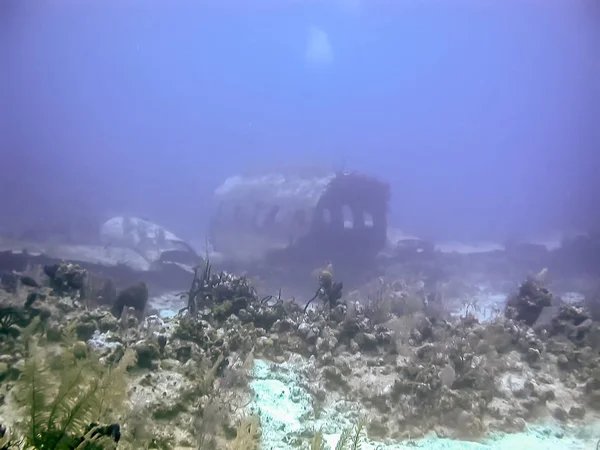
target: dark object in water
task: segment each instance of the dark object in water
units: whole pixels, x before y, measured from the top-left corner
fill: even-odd
[[[44,265],[43,270],[46,275],[50,278],[52,279],[55,277],[59,267],[59,264],[52,264],[50,265]]]
[[[38,299],[41,300],[45,299],[45,295],[36,292],[32,292],[28,294],[25,304],[23,305],[26,309],[31,307]]]
[[[44,265],[43,269],[44,272],[50,279],[53,289],[60,293],[68,293],[84,289],[87,278],[87,270],[83,268],[78,264],[65,262],[60,264]]]
[[[536,331],[546,330],[547,331],[552,329],[553,323],[558,316],[560,312],[560,306],[556,305],[548,306],[543,308],[532,327]]]
[[[120,440],[121,435],[120,430],[120,424],[112,424],[105,426],[100,426],[96,423],[93,423],[88,426],[86,433],[97,427],[97,429],[92,433],[92,437],[98,436],[111,437],[117,444]]]
[[[319,277],[319,287],[314,296],[307,302],[303,311],[305,314],[309,306],[314,300],[318,298],[326,304],[330,310],[337,306],[342,296],[343,283],[339,282],[334,282],[331,272],[328,270],[323,270]]]
[[[22,284],[26,286],[33,287],[39,287],[38,283],[31,277],[29,276],[21,276],[20,279]]]
[[[114,304],[116,300],[117,296],[117,291],[115,285],[111,279],[106,279],[103,283],[101,288],[98,292],[98,300],[101,304],[110,305]]]
[[[544,309],[555,304],[552,294],[549,290],[541,286],[535,281],[530,279],[520,285],[518,292],[509,297],[506,304],[505,311],[505,318],[512,319],[524,323],[530,326],[534,325],[542,313]]]
[[[0,272],[0,286],[6,291],[12,294],[14,294],[17,292],[19,280],[19,276],[13,273],[9,272]]]
[[[116,444],[118,444],[121,436],[119,424],[113,424],[102,426],[96,423],[91,423],[86,429],[84,435],[77,438],[68,438],[69,442],[64,444],[60,448],[64,448],[67,450],[74,450],[78,449],[87,450],[105,450],[106,446],[102,444],[91,441],[86,442],[86,438],[88,439],[106,437],[111,439]],[[0,446],[0,450],[7,450],[21,448],[19,443],[9,440]],[[0,441],[8,436],[6,427],[0,424]]]
[[[76,439],[72,446],[70,446],[69,450],[73,450],[81,448],[85,450],[103,450],[105,447],[93,442],[86,443],[84,446],[80,446],[85,442],[86,436],[91,432],[89,438],[102,437],[107,437],[112,439],[117,445],[120,440],[121,435],[120,430],[120,424],[112,424],[105,426],[101,426],[96,423],[91,423],[86,429],[84,436]]]
[[[226,307],[227,315],[236,314],[241,310],[247,308],[249,304],[258,300],[256,292],[251,283],[246,277],[239,277],[223,272],[213,273],[209,258],[207,258],[203,266],[196,266],[194,276],[189,292],[187,293],[188,301],[188,306],[183,310],[187,309],[191,314],[195,314],[200,309],[206,307],[212,307],[223,308],[224,305],[230,305]]]
[[[232,259],[257,259],[265,257],[271,265],[291,264],[312,267],[325,261],[331,261],[337,269],[367,267],[387,243],[387,216],[390,193],[389,185],[375,178],[356,173],[329,173],[323,175],[277,174],[249,177],[233,177],[225,181],[215,192],[217,208],[211,222],[210,237],[215,250]]]
[[[0,335],[5,334],[18,334],[19,332],[13,329],[11,325],[16,325],[19,327],[23,327],[28,325],[30,321],[27,314],[20,308],[12,306],[0,306]]]
[[[3,443],[0,442],[1,446],[0,445],[0,450],[9,450],[13,448],[15,448],[16,443],[14,443],[11,441],[9,436],[7,436],[7,430],[5,426],[1,424],[0,425],[0,441],[4,441],[5,437],[9,440]]]
[[[131,307],[135,309],[138,313],[143,314],[145,310],[148,298],[148,288],[145,282],[139,282],[123,290],[119,293],[111,311],[118,318],[120,317],[124,308]]]
[[[117,289],[114,282],[111,278],[91,272],[88,272],[88,282],[85,290],[86,300],[95,305],[107,305],[112,307],[116,301],[117,295]],[[130,285],[128,282],[125,286],[126,287]]]

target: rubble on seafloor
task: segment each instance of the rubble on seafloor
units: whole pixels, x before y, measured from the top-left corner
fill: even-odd
[[[262,436],[254,435],[245,448],[257,448],[259,439],[265,448],[308,448],[315,429],[329,436],[337,435],[345,427],[364,420],[368,439],[382,443],[412,442],[433,433],[440,438],[477,440],[496,432],[514,433],[524,431],[534,423],[550,419],[565,429],[587,423],[600,413],[600,326],[583,305],[560,302],[537,280],[528,278],[508,300],[504,312],[485,324],[469,313],[451,319],[428,313],[427,304],[398,311],[382,300],[363,303],[342,298],[330,274],[323,271],[313,307],[305,311],[300,304],[278,297],[259,297],[248,279],[223,272],[201,274],[186,296],[189,310],[164,319],[155,314],[141,318],[136,308],[138,298],[125,305],[119,318],[112,305],[90,304],[85,272],[76,265],[65,263],[28,275],[3,278],[0,294],[0,424],[19,430],[23,423],[16,394],[25,357],[23,331],[35,316],[41,323],[39,340],[48,353],[66,349],[81,354],[92,351],[104,365],[120,361],[127,348],[136,351],[136,366],[129,369],[128,412],[113,419],[121,425],[122,442],[145,442],[143,448],[229,448],[240,434],[239,421],[256,416],[262,425]],[[70,330],[78,342],[64,340]],[[277,401],[289,400],[284,412]]]

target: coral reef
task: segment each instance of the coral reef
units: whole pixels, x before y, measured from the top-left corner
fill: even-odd
[[[567,427],[600,414],[600,327],[584,304],[561,302],[537,277],[530,277],[508,298],[505,308],[486,323],[476,317],[477,306],[470,302],[458,317],[443,312],[443,295],[412,288],[406,282],[380,282],[375,295],[362,297],[356,292],[343,296],[342,283],[334,279],[331,267],[319,272],[315,296],[304,305],[280,295],[260,297],[249,278],[213,269],[208,259],[195,270],[190,289],[180,296],[187,298],[187,306],[173,317],[141,316],[149,296],[147,286],[141,283],[121,291],[113,305],[86,304],[86,276],[74,264],[45,270],[47,278],[18,284],[16,291],[0,291],[0,422],[6,426],[2,439],[10,443],[20,439],[31,448],[145,448],[175,449],[196,448],[250,449],[278,447],[263,434],[269,427],[267,411],[255,401],[265,387],[277,381],[281,395],[304,402],[295,414],[306,425],[279,424],[290,447],[327,449],[326,436],[337,433],[339,448],[349,448],[366,437],[382,442],[410,441],[434,432],[440,437],[479,439],[491,432],[518,432],[534,421],[549,418]],[[344,423],[334,421],[335,416],[344,416]],[[291,389],[293,376],[300,387]],[[117,304],[124,314],[113,314]],[[353,433],[343,430],[356,423]]]
[[[102,365],[91,354],[67,349],[53,356],[43,354],[39,339],[34,333],[41,323],[39,315],[20,333],[24,360],[20,367],[14,370],[19,373],[10,389],[14,408],[22,411],[23,417],[14,424],[20,439],[11,438],[6,444],[8,448],[49,449],[100,449],[111,448],[107,443],[117,443],[120,438],[120,428],[117,423],[103,426],[98,423],[104,421],[122,411],[127,397],[127,382],[125,374],[128,367],[135,363],[135,355],[131,350],[125,353],[118,364],[113,367]],[[65,343],[70,341],[69,336],[65,336]]]
[[[510,297],[507,302],[507,306],[505,312],[505,316],[509,319],[513,319],[531,326],[538,320],[544,308],[552,306],[555,303],[549,290],[541,286],[531,278],[520,285],[518,292]]]
[[[226,336],[215,326],[210,325],[201,315],[183,317],[167,324],[154,315],[140,321],[134,308],[128,307],[118,320],[106,306],[90,309],[62,283],[60,292],[53,278],[48,276],[47,282],[35,288],[29,287],[18,296],[0,294],[3,316],[1,340],[0,375],[3,389],[0,404],[0,422],[8,426],[10,433],[6,445],[24,445],[13,448],[76,448],[80,449],[111,448],[118,442],[120,448],[212,448],[253,449],[258,443],[258,423],[255,418],[241,416],[241,396],[237,404],[238,391],[243,391],[245,367],[251,365],[252,329],[233,322]],[[220,315],[217,308],[205,317],[217,324],[228,320],[227,308]],[[35,303],[27,300],[33,293],[37,296]],[[165,423],[174,423],[174,427],[166,427]],[[190,340],[179,339],[180,334]],[[231,413],[237,407],[238,415]]]
[[[50,283],[55,293],[59,295],[63,294],[67,294],[67,295],[82,291],[85,286],[87,275],[87,271],[78,265],[70,263],[63,263],[61,264],[48,265],[43,268],[44,272],[50,279]]]

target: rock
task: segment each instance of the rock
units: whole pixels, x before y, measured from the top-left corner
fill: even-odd
[[[520,374],[506,373],[496,379],[495,387],[498,394],[501,398],[509,399],[512,397],[523,398],[528,397],[531,392],[530,385],[527,380],[526,376]]]
[[[83,321],[78,323],[75,327],[76,334],[78,338],[83,341],[87,341],[91,339],[97,329],[97,325],[94,321],[91,320],[87,321]]]
[[[440,371],[439,376],[440,380],[443,386],[450,389],[454,383],[456,379],[456,375],[455,371],[451,365],[449,363]]]
[[[600,390],[595,390],[588,392],[586,398],[588,406],[589,406],[596,410],[600,410]]]
[[[38,292],[30,292],[27,297],[26,301],[24,305],[25,308],[31,308],[36,302],[40,302],[45,300],[47,296]]]
[[[288,318],[283,318],[285,319],[280,319],[275,322],[271,328],[272,333],[273,332],[280,333],[285,333],[290,331],[297,327],[296,326],[296,325],[292,319]]]
[[[540,359],[540,355],[541,355],[539,350],[534,348],[530,348],[527,350],[526,357],[527,361],[531,363],[536,362]]]
[[[43,267],[44,272],[50,279],[50,283],[52,287],[58,295],[71,295],[75,293],[81,293],[85,285],[88,275],[86,270],[77,264],[69,263],[60,263],[62,264],[47,265]]]
[[[373,350],[377,348],[377,344],[378,342],[377,338],[374,334],[368,333],[364,333],[360,332],[355,336],[355,340],[359,347],[366,350]]]
[[[520,417],[511,417],[509,416],[504,418],[504,427],[505,431],[520,432],[524,431],[527,427],[527,423],[524,418]]]
[[[318,359],[320,364],[323,366],[326,366],[332,364],[334,360],[332,355],[331,352],[326,352],[322,354],[321,354]]]
[[[562,422],[566,422],[568,419],[568,414],[566,410],[564,408],[560,407],[556,407],[552,412],[553,417]]]
[[[376,333],[375,334],[377,344],[380,345],[387,346],[394,343],[394,335],[393,331],[392,331],[380,326],[376,326],[375,329]]]
[[[335,349],[337,346],[338,340],[334,337],[330,337],[326,339],[325,339],[321,337],[317,339],[317,341],[316,345],[319,352],[329,352]]]
[[[330,310],[330,317],[333,322],[340,323],[345,320],[346,316],[346,305],[339,304]]]
[[[419,359],[433,359],[434,355],[438,352],[434,344],[430,343],[427,343],[416,349],[416,354]]]
[[[73,312],[76,308],[74,301],[69,297],[60,297],[56,304],[57,309],[58,309],[63,313],[68,313]]]
[[[137,363],[138,367],[148,369],[156,368],[158,361],[160,357],[160,351],[159,347],[156,342],[150,341],[139,341],[133,346],[137,354]]]
[[[253,320],[253,316],[247,310],[243,310],[243,309],[239,311],[237,315],[240,320],[244,323],[251,323]]]
[[[539,398],[542,403],[545,403],[549,401],[554,401],[556,397],[555,391],[552,389],[540,389],[537,393],[538,398]]]
[[[163,352],[168,342],[168,338],[167,336],[163,334],[159,334],[156,338],[157,338],[157,341],[159,348],[160,351]]]
[[[252,321],[256,327],[263,328],[268,331],[269,331],[274,324],[281,318],[280,312],[272,308],[262,305],[254,310]]]
[[[569,361],[566,355],[562,354],[557,357],[557,364],[559,368],[564,369],[568,368],[569,362]]]
[[[313,328],[311,328],[308,333],[305,339],[306,339],[307,344],[312,345],[316,344],[318,337],[318,330],[316,330]]]
[[[14,294],[16,293],[19,285],[19,276],[10,272],[2,272],[0,275],[0,286],[7,292]]]
[[[119,326],[118,321],[112,314],[108,313],[100,318],[98,322],[98,327],[99,331],[103,332],[112,331],[116,331]]]
[[[475,416],[473,412],[469,411],[461,410],[456,418],[456,423],[459,430],[467,435],[472,436],[478,435],[482,430],[483,427],[480,419]]]
[[[24,275],[23,275],[19,277],[22,284],[29,287],[33,287],[35,288],[39,287],[39,285],[32,277]]]
[[[101,279],[96,281],[97,286],[94,291],[90,293],[98,305],[114,305],[117,299],[117,290],[112,280],[108,279],[103,280]]]
[[[519,288],[518,292],[510,297],[507,301],[504,314],[506,318],[513,319],[517,321],[523,322],[529,326],[531,326],[535,323],[545,307],[553,306],[553,297],[549,290],[540,286],[533,280],[526,280]]]
[[[181,345],[175,349],[176,358],[180,363],[185,364],[192,356],[192,345]]]
[[[584,418],[586,413],[586,409],[582,406],[572,406],[569,410],[569,414],[568,412],[569,417],[576,419],[582,419]]]
[[[174,359],[165,359],[161,361],[161,367],[165,370],[174,370],[178,369],[181,365],[182,364],[178,361]]]
[[[4,378],[8,373],[9,371],[9,367],[7,363],[5,362],[0,362],[0,380]]]
[[[323,374],[326,380],[330,383],[331,387],[338,388],[345,390],[349,389],[348,383],[341,372],[337,367],[332,367],[331,366],[323,368]]]
[[[591,315],[585,308],[575,306],[568,304],[560,305],[558,312],[552,320],[550,331],[550,336],[565,336],[573,342],[577,343],[583,340],[592,329],[594,325]]]
[[[74,356],[79,359],[82,359],[86,357],[88,353],[88,347],[85,341],[77,341],[73,346],[72,351]]]
[[[431,337],[432,331],[432,323],[427,317],[422,314],[417,314],[416,317],[415,330],[419,333],[421,340],[417,341],[420,342]]]
[[[119,320],[122,327],[126,329],[137,329],[139,325],[140,321],[138,312],[135,308],[131,307],[126,307],[123,311]]]
[[[46,335],[47,339],[51,342],[60,342],[62,339],[63,335],[62,328],[57,324],[51,324],[53,325],[49,325],[46,329]]]
[[[118,318],[120,317],[125,307],[132,307],[138,314],[141,318],[145,311],[148,298],[148,289],[146,283],[142,282],[139,282],[125,289],[119,293],[115,302],[111,310],[114,316]]]
[[[311,328],[309,324],[305,322],[304,322],[300,324],[297,331],[298,331],[299,336],[305,339],[306,339],[308,335],[311,330]]]

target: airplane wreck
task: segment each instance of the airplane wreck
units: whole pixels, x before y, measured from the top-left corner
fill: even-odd
[[[220,261],[248,268],[266,268],[270,271],[298,267],[313,269],[332,263],[336,272],[367,267],[387,243],[387,218],[390,190],[387,184],[375,178],[357,173],[339,173],[314,175],[293,175],[275,174],[251,177],[230,177],[216,190],[214,196],[216,208],[209,224],[209,240],[213,250],[224,257]],[[62,261],[76,262],[92,273],[112,277],[119,286],[141,279],[166,287],[175,287],[187,283],[193,267],[203,259],[190,244],[163,227],[147,220],[131,216],[115,216],[101,223],[96,234],[81,242],[54,242],[48,239],[6,240],[0,243],[0,273],[25,270],[27,266],[52,264]]]
[[[370,262],[385,247],[387,240],[387,218],[390,195],[389,185],[373,177],[357,173],[339,173],[313,176],[274,174],[249,177],[236,176],[227,179],[214,193],[216,208],[210,224],[210,240],[215,250],[232,259],[241,260],[264,259],[267,264],[290,263],[306,265],[322,265],[330,262],[337,266],[360,265]]]

